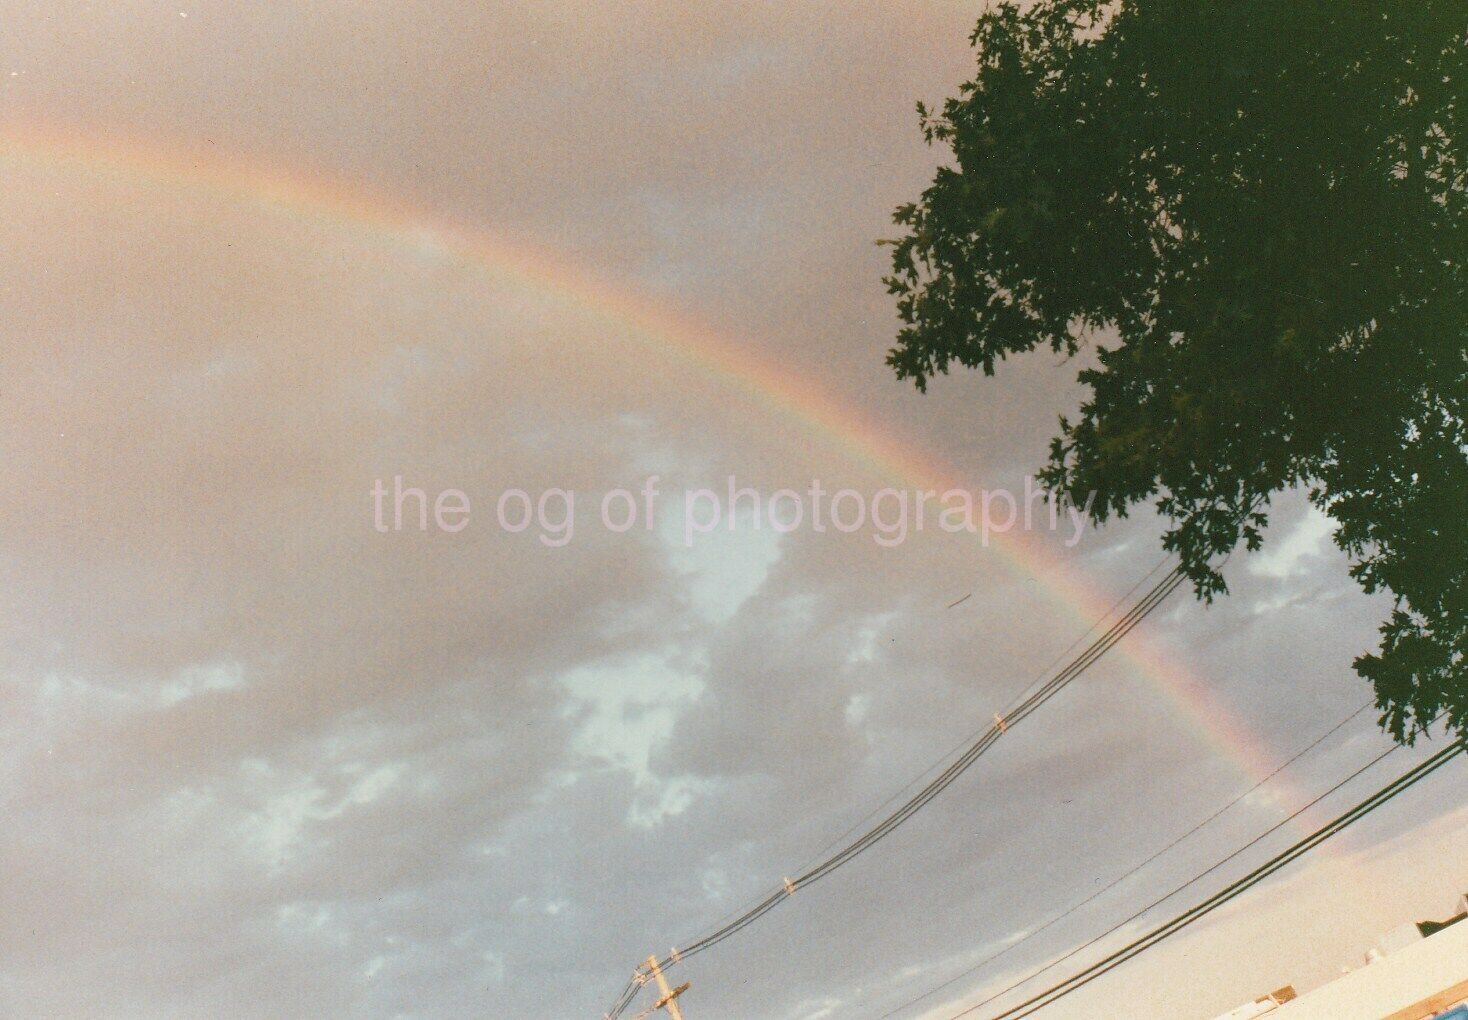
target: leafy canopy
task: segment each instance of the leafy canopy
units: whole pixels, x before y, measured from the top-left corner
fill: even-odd
[[[992,374],[998,360],[1042,346],[1080,359],[1087,398],[1054,440],[1046,480],[1080,502],[1093,490],[1097,522],[1148,500],[1172,522],[1163,543],[1178,554],[1202,598],[1225,590],[1212,561],[1241,541],[1256,549],[1271,493],[1301,485],[1337,525],[1336,537],[1364,590],[1389,592],[1395,601],[1376,652],[1356,659],[1356,670],[1374,684],[1384,726],[1407,742],[1442,714],[1459,734],[1468,732],[1468,373],[1463,275],[1465,169],[1461,127],[1465,18],[1461,4],[1431,0],[1325,3],[1042,0],[1025,10],[1007,2],[985,12],[973,33],[978,71],[937,113],[918,105],[925,137],[953,154],[917,202],[898,208],[890,286],[904,324],[887,361],[920,388],[956,363]]]

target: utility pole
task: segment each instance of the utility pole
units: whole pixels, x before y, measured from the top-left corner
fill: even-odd
[[[656,955],[650,955],[647,962],[650,972],[657,984],[660,997],[653,1005],[653,1011],[665,1007],[671,1020],[685,1020],[676,999],[691,986],[686,982],[676,988],[670,988],[657,959]]]

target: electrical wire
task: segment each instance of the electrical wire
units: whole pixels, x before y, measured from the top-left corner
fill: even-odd
[[[1157,586],[1120,621],[1067,668],[1059,673],[1012,711],[1009,716],[989,727],[980,739],[917,794],[868,832],[816,866],[789,880],[793,888],[800,888],[820,879],[859,856],[888,835],[955,781],[1010,728],[1027,717],[1077,677],[1163,601],[1182,582],[1180,575],[1171,575]],[[705,937],[681,952],[683,958],[708,948],[738,931],[755,919],[751,917],[728,926],[728,930]],[[791,890],[783,887],[755,909],[761,914],[773,909]]]
[[[930,766],[884,800],[803,861],[797,872],[805,872],[843,842],[941,767],[958,752],[974,743],[989,727],[974,729],[942,755]],[[1050,675],[1051,670],[1107,620],[1165,565],[1170,557],[1164,556],[1115,601],[1080,634],[1043,666],[1018,694],[1011,698],[1007,705],[1028,693],[1039,683]],[[716,929],[764,903],[764,899],[755,898],[745,902],[719,919],[715,924]]]
[[[1140,872],[1222,816],[1318,747],[1371,707],[1374,703],[1367,701],[1257,782],[1224,805],[1123,874],[1005,946],[938,985],[882,1014],[878,1020],[886,1020],[927,999],[996,961],[1096,900]]]
[[[801,865],[801,871],[806,870],[887,808],[929,776],[962,749],[969,746],[987,730],[988,726],[975,729],[950,748],[923,772],[916,776],[819,850]],[[1049,661],[1010,703],[1029,691],[1049,675],[1051,670],[1078,646],[1122,605],[1166,563],[1169,557],[1163,557],[1125,592],[1083,632]]]
[[[821,879],[860,856],[935,798],[965,772],[1006,733],[1067,687],[1157,608],[1188,578],[1181,565],[1172,569],[1077,656],[1058,672],[999,714],[988,728],[922,789],[867,832],[816,865],[807,868],[730,921],[659,960],[659,965],[664,970],[737,934],[790,897],[794,891]],[[638,968],[606,1015],[606,1020],[617,1020],[633,1001],[648,979],[646,970]]]
[[[1069,667],[1043,686],[1018,706],[1001,716],[970,749],[919,793],[872,830],[823,863],[794,880],[797,886],[815,881],[867,850],[931,800],[964,772],[1008,730],[1022,721],[1048,701],[1117,643],[1176,588],[1183,579],[1180,573],[1163,582],[1144,599],[1141,607],[1135,609]]]
[[[1088,984],[1234,899],[1433,773],[1468,749],[1461,741],[1444,749],[1408,771],[1355,806],[1217,893],[1055,986],[995,1016],[989,1020],[1017,1020],[1030,1015]],[[976,1006],[954,1015],[953,1020],[972,1014]]]
[[[1179,916],[1189,918],[1176,931],[1227,902],[1289,862],[1329,838],[1375,807],[1419,781],[1464,750],[1462,743],[1454,743],[1388,784],[1341,816],[1294,844],[1218,894]],[[1148,913],[1186,889],[1202,880],[1301,815],[1372,768],[1399,748],[1398,744],[1392,745],[1328,790],[1247,842],[1225,857],[1183,883],[1088,941],[1047,963],[1003,989],[953,1015],[950,1020],[971,1016],[996,999],[1000,998],[1089,948]],[[1075,975],[1003,1012],[994,1015],[988,1020],[1008,1020],[1012,1017],[1026,1016],[1098,977],[1112,966],[1120,966],[1120,956],[1148,939],[1159,941],[1174,931],[1168,928],[1180,919],[1175,918],[1163,925]],[[1239,889],[1225,898],[1219,898],[1233,889]],[[1111,964],[1102,971],[1103,964]]]

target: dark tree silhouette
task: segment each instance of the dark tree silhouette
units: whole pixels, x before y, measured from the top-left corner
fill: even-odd
[[[985,12],[973,34],[978,71],[938,113],[918,105],[925,137],[953,154],[917,203],[899,207],[890,286],[904,323],[888,364],[919,387],[955,363],[992,374],[997,360],[1042,346],[1081,359],[1088,395],[1074,420],[1062,419],[1046,472],[1048,482],[1078,498],[1094,490],[1097,522],[1149,501],[1172,522],[1163,544],[1179,554],[1201,598],[1225,590],[1210,562],[1241,541],[1256,549],[1270,494],[1298,485],[1338,524],[1335,540],[1352,558],[1352,574],[1367,591],[1388,590],[1395,601],[1377,652],[1356,659],[1356,669],[1374,684],[1384,727],[1408,743],[1441,714],[1459,734],[1468,733],[1468,369],[1463,276],[1465,168],[1460,124],[1466,16],[1462,4],[1432,0],[1325,3],[1042,0],[1027,10],[1005,3]]]

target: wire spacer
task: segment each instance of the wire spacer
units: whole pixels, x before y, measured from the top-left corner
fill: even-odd
[[[1007,732],[1008,724],[1002,715],[995,713],[993,717],[995,725],[999,733]]]
[[[677,963],[681,961],[682,957],[680,952],[677,947],[672,947],[670,951],[670,958],[673,963]]]
[[[793,896],[796,890],[796,885],[790,878],[786,877],[783,881],[785,891],[787,896]]]

